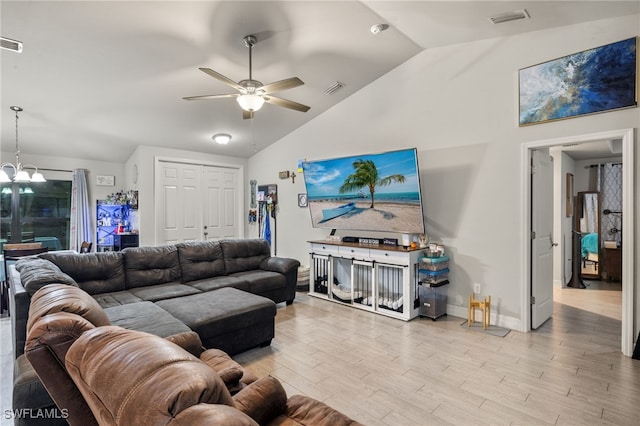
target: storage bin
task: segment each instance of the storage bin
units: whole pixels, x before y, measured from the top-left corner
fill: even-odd
[[[432,271],[427,269],[422,269],[422,267],[419,271],[419,280],[420,284],[436,284],[440,283],[449,279],[449,269],[447,268],[440,270],[436,271]]]
[[[420,304],[419,313],[421,317],[428,317],[435,321],[439,317],[446,315],[448,279],[436,284],[432,284],[422,283],[419,287],[419,296]]]
[[[433,271],[439,271],[448,268],[449,264],[449,258],[446,256],[442,256],[440,257],[423,257],[421,260],[421,265],[422,269]]]

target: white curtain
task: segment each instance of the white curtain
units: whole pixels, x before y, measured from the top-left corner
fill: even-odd
[[[71,209],[70,222],[70,250],[80,251],[81,244],[85,241],[88,242],[93,242],[92,219],[89,203],[88,190],[86,178],[86,170],[82,169],[74,169],[72,179]]]

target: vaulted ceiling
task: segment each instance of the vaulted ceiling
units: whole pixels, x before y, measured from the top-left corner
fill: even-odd
[[[0,117],[2,121],[1,149],[5,154],[15,151],[15,120],[11,105],[22,106],[19,131],[22,153],[124,162],[139,144],[242,157],[250,157],[425,49],[637,13],[640,1],[613,1],[281,1],[1,1],[1,36],[24,42],[23,53],[1,50]],[[242,38],[251,33],[259,39],[253,50],[253,78],[268,83],[297,75],[305,85],[274,94],[312,107],[305,114],[267,104],[250,120],[243,120],[241,110],[233,98],[185,102],[184,96],[235,92],[232,88],[198,70],[199,66],[211,68],[235,81],[248,78],[249,52]],[[488,20],[489,16],[525,8],[532,19],[495,25]],[[215,145],[210,136],[222,132],[233,136],[229,145]],[[389,29],[374,36],[370,31],[372,24],[389,24]],[[322,92],[337,81],[345,86],[331,96]]]

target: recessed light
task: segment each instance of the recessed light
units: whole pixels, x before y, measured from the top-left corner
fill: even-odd
[[[219,144],[225,145],[228,144],[231,139],[231,135],[223,133],[220,133],[213,136],[212,135],[212,139]]]
[[[370,29],[371,33],[375,35],[379,33],[388,29],[390,25],[386,24],[374,24]]]

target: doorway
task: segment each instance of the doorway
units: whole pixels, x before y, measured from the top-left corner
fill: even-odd
[[[624,165],[622,178],[623,190],[623,210],[625,214],[623,218],[622,233],[622,238],[630,241],[634,232],[633,225],[635,194],[633,178],[634,162],[634,128],[604,132],[538,141],[526,143],[521,146],[521,169],[522,205],[521,234],[523,250],[522,264],[524,265],[523,270],[521,292],[521,331],[527,332],[531,330],[532,282],[531,284],[532,269],[530,233],[531,227],[532,195],[531,184],[531,164],[532,152],[537,149],[566,145],[587,143],[596,141],[622,139],[622,156]],[[622,256],[622,310],[621,351],[627,356],[631,356],[633,350],[634,330],[633,318],[634,306],[634,245],[627,245]]]

